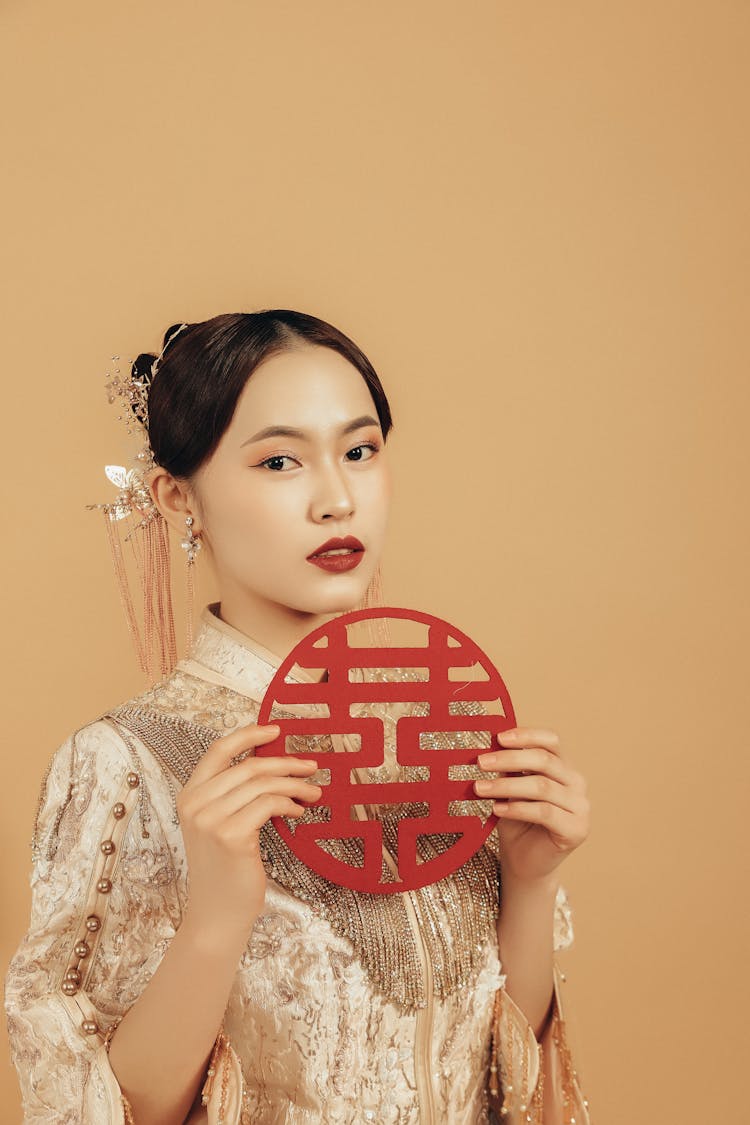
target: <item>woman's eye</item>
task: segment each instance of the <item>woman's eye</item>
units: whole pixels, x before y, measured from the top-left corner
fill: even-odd
[[[347,456],[349,459],[352,454],[360,454],[352,459],[355,463],[370,459],[373,454],[379,450],[380,446],[373,443],[363,443],[348,451]],[[279,464],[280,462],[296,460],[289,455],[274,455],[265,459],[260,463],[259,467],[267,466],[271,472],[282,472],[283,470]],[[360,452],[366,449],[370,450],[370,456],[363,457]]]
[[[294,459],[287,455],[275,455],[265,459],[265,460],[260,463],[261,466],[268,466],[271,471],[281,471],[271,465],[272,462],[281,462],[287,460],[292,460]]]
[[[379,449],[379,446],[373,443],[366,443],[357,446],[350,450],[347,456],[352,453],[356,453],[361,450],[368,449],[371,451],[371,456]],[[367,460],[371,457],[356,457],[355,461]]]

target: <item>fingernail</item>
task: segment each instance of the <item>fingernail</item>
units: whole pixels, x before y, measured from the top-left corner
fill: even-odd
[[[515,730],[512,729],[498,733],[497,738],[501,743],[506,742],[515,742],[518,736]]]
[[[479,766],[483,768],[491,768],[494,760],[492,754],[482,754],[478,756],[477,762]]]

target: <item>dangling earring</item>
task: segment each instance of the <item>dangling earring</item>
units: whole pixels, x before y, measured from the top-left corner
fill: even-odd
[[[372,609],[384,606],[382,576],[381,566],[379,562],[358,609]],[[391,647],[390,631],[387,617],[381,617],[373,620],[369,618],[366,625],[373,646],[382,645],[386,647]]]
[[[192,516],[187,516],[185,520],[187,529],[185,538],[181,541],[180,546],[187,551],[187,594],[186,651],[188,656],[192,647],[193,639],[194,593],[194,566],[196,557],[202,546],[202,541],[191,531],[194,520]]]

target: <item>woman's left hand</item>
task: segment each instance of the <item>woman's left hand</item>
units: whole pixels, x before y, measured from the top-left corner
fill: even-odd
[[[496,826],[501,843],[500,856],[501,870],[517,879],[534,881],[551,875],[564,858],[587,838],[590,826],[590,804],[586,794],[586,780],[562,755],[557,734],[549,729],[513,728],[498,735],[499,748],[481,753],[477,760],[480,768],[505,776],[475,782],[476,796],[493,800],[493,812],[500,816]]]

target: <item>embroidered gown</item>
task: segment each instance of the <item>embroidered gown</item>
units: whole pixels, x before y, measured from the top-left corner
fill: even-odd
[[[472,859],[438,884],[401,894],[367,895],[334,885],[301,864],[268,822],[261,831],[261,853],[268,878],[265,903],[242,953],[202,1089],[187,1120],[228,1125],[299,1123],[334,1125],[486,1125],[490,1122],[541,1122],[540,1097],[559,1107],[559,1120],[591,1125],[566,1038],[558,953],[573,942],[572,915],[564,887],[559,887],[554,920],[554,1005],[540,1045],[546,1064],[540,1082],[540,1046],[521,1011],[505,990],[496,927],[500,887],[496,832]],[[187,866],[174,797],[212,740],[252,721],[281,659],[218,617],[217,603],[204,607],[192,650],[165,680],[72,733],[54,753],[41,787],[32,843],[31,922],[7,969],[4,999],[12,1057],[19,1076],[26,1123],[125,1125],[134,1118],[109,1062],[109,1035],[151,979],[180,923],[187,900]],[[385,764],[362,772],[372,781],[407,778],[393,751],[399,709],[414,715],[418,704],[365,704],[358,713],[380,716],[385,728]],[[378,805],[366,809],[383,821],[385,865],[395,822]],[[332,750],[346,750],[338,735],[325,736]],[[487,1098],[493,1066],[499,1095]],[[408,678],[409,670],[389,670],[389,678]],[[482,713],[482,705],[466,701],[467,713]]]

